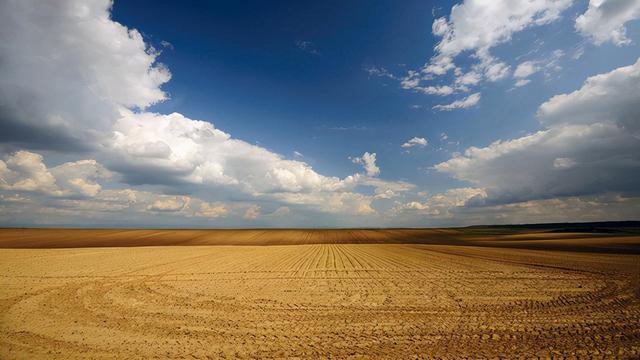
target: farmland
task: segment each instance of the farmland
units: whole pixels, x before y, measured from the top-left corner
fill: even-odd
[[[112,358],[117,357],[276,358],[297,357],[301,358],[530,357],[578,357],[601,356],[632,358],[640,356],[640,260],[637,236],[567,232],[474,230],[242,230],[172,230],[5,230],[0,231],[0,358]]]

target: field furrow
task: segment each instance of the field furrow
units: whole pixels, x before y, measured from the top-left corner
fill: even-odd
[[[282,246],[219,246],[53,249],[0,249],[0,358],[161,358],[165,357],[226,358],[297,358],[358,357],[378,358],[443,357],[608,357],[631,358],[640,356],[640,265],[638,255],[624,255],[522,250],[461,246],[381,244],[340,244],[334,233],[323,233],[325,244]],[[368,235],[355,230],[352,235],[359,239]],[[252,236],[269,236],[257,230]]]

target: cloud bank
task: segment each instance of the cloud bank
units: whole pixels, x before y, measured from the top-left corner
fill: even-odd
[[[640,18],[640,0],[590,0],[587,11],[576,19],[575,26],[576,30],[592,40],[597,45],[610,42],[617,46],[630,45],[631,41],[626,35],[625,23]]]
[[[142,186],[153,190],[144,192],[149,200],[144,206],[136,206],[138,211],[162,213],[184,213],[190,216],[221,217],[229,215],[229,206],[216,202],[217,195],[243,202],[273,202],[304,206],[318,211],[363,213],[373,211],[371,206],[374,196],[353,192],[356,187],[368,187],[378,191],[390,185],[383,181],[372,183],[358,173],[341,179],[320,174],[304,161],[288,159],[281,155],[233,137],[207,121],[195,120],[179,113],[163,114],[148,112],[147,107],[170,98],[160,87],[171,79],[171,72],[158,61],[159,51],[146,43],[141,33],[111,20],[111,2],[107,0],[68,0],[52,3],[33,1],[8,1],[0,3],[0,59],[0,125],[3,129],[2,142],[19,151],[8,151],[0,162],[0,189],[5,192],[26,193],[32,200],[59,204],[64,201],[67,209],[118,194]],[[379,175],[375,153],[366,153],[355,161],[363,165],[368,176]],[[61,153],[86,159],[48,168],[46,158]],[[133,206],[129,198],[118,195],[123,206]],[[198,192],[212,200],[193,198],[191,192]]]
[[[544,130],[522,137],[505,141],[497,141],[486,147],[470,147],[462,154],[434,166],[436,170],[486,189],[489,195],[487,201],[501,203],[543,199],[555,197],[591,195],[610,192],[637,195],[640,178],[640,58],[636,63],[588,78],[581,88],[571,93],[554,96],[539,107],[538,118]]]

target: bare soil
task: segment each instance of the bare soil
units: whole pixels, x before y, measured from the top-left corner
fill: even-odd
[[[0,293],[0,359],[69,358],[471,358],[640,358],[640,258],[637,238],[587,235],[548,237],[465,237],[452,230],[425,230],[115,230],[0,230]],[[523,240],[546,250],[521,248]]]

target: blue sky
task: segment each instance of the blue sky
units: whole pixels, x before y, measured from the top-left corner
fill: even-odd
[[[265,2],[77,2],[69,1],[47,6],[33,2],[5,4],[2,54],[12,60],[2,70],[2,125],[8,135],[0,138],[2,188],[0,222],[5,225],[234,226],[444,226],[486,223],[638,219],[638,188],[623,178],[638,179],[637,97],[619,99],[639,89],[634,66],[639,57],[640,7],[637,1],[601,1],[539,0],[528,4],[439,1]],[[603,104],[586,115],[579,112],[581,100],[592,96]],[[601,85],[590,87],[588,77],[602,74]],[[468,99],[467,105],[448,110],[443,106]],[[38,14],[49,12],[53,21],[39,23]],[[587,118],[597,113],[599,118],[578,124],[572,118]],[[595,132],[613,125],[618,134]],[[209,135],[220,129],[230,140]],[[204,130],[194,119],[212,124]],[[41,31],[49,34],[47,39],[36,38]],[[49,59],[45,66],[33,59]]]
[[[619,48],[611,45],[589,51],[578,61],[562,59],[563,70],[547,80],[537,77],[527,88],[508,91],[514,83],[506,81],[485,86],[480,106],[465,111],[439,112],[429,109],[434,105],[455,97],[426,96],[401,89],[396,81],[369,75],[365,70],[370,67],[382,67],[400,76],[410,69],[420,68],[433,53],[433,49],[439,39],[431,34],[430,24],[437,17],[447,15],[452,2],[406,1],[401,6],[387,2],[325,2],[307,5],[293,1],[274,4],[259,2],[201,3],[189,7],[166,3],[152,6],[153,2],[115,2],[113,20],[136,26],[162,54],[159,59],[171,69],[173,79],[163,87],[173,98],[150,109],[161,112],[178,111],[192,118],[210,120],[218,127],[244,140],[264,146],[287,157],[298,150],[317,171],[342,177],[351,174],[356,167],[345,157],[359,155],[365,151],[375,151],[385,171],[380,176],[391,179],[407,179],[437,191],[450,187],[451,179],[417,169],[428,167],[469,146],[482,146],[498,139],[507,139],[540,129],[535,117],[536,108],[552,95],[577,89],[587,76],[632,63],[639,54],[637,45]],[[587,2],[577,2],[564,13],[566,18],[543,27],[516,34],[511,42],[498,47],[495,52],[514,67],[518,64],[517,57],[538,48],[530,45],[540,38],[545,42],[536,53],[521,60],[534,59],[557,49],[570,51],[584,40],[573,28],[573,18],[586,10]],[[405,155],[399,145],[415,136],[426,137],[433,145]],[[300,49],[299,42],[308,42],[315,53]],[[446,142],[438,141],[443,131],[450,137]],[[163,48],[161,41],[169,41],[174,48]],[[461,66],[473,62],[462,57]],[[616,56],[602,56],[613,50]],[[559,32],[567,36],[554,37]]]

